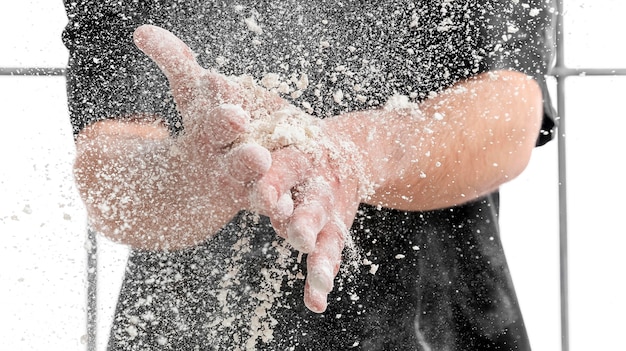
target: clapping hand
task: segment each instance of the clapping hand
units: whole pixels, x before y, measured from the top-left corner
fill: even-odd
[[[244,84],[199,66],[192,51],[182,41],[166,30],[152,26],[142,26],[135,31],[136,45],[155,61],[167,77],[178,109],[183,118],[184,133],[180,140],[180,148],[196,165],[194,174],[208,195],[207,201],[212,205],[222,209],[221,220],[228,221],[240,209],[250,209],[269,216],[276,232],[300,252],[307,253],[307,277],[304,294],[305,303],[311,311],[322,312],[327,308],[327,295],[333,288],[333,281],[339,270],[348,233],[363,193],[363,172],[359,171],[360,159],[358,150],[333,125],[334,119],[320,121],[308,116],[319,129],[304,145],[287,145],[269,150],[253,140],[244,139],[251,129],[250,116],[261,110],[266,114],[284,110],[304,114],[274,93]]]

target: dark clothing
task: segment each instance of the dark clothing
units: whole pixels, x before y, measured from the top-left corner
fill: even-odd
[[[200,246],[180,252],[162,253],[133,251],[129,261],[109,345],[111,350],[233,350],[251,348],[274,350],[529,350],[529,344],[499,237],[498,220],[498,194],[494,194],[458,207],[426,212],[405,212],[362,205],[352,228],[354,248],[346,251],[346,263],[329,298],[329,309],[321,315],[307,311],[302,302],[304,259],[289,251],[277,237],[266,219],[242,212],[216,236]],[[283,96],[321,118],[351,111],[380,107],[392,95],[407,95],[416,103],[462,79],[497,69],[513,69],[535,77],[544,91],[544,125],[537,144],[550,140],[555,121],[544,78],[552,59],[552,10],[544,0],[516,1],[461,0],[409,1],[238,1],[80,1],[65,2],[69,20],[63,39],[70,50],[68,77],[69,106],[75,135],[86,125],[105,118],[122,118],[145,113],[161,115],[175,136],[183,129],[164,76],[132,43],[132,30],[142,24],[154,24],[172,31],[197,53],[200,64],[230,75],[249,74],[260,80],[266,73],[276,73],[296,91],[297,81],[306,75],[308,84],[301,94]],[[344,94],[340,102],[332,95],[339,90]]]

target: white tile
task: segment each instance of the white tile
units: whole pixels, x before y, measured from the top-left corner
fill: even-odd
[[[559,350],[561,341],[560,334],[559,245],[559,229],[557,145],[555,140],[534,150],[530,163],[527,168],[520,176],[501,188],[501,235],[505,251],[531,343],[534,351],[548,351]]]
[[[624,154],[626,150],[626,112],[623,106],[626,77],[587,77],[568,79],[567,121],[566,130],[568,150],[568,207],[570,247],[571,335],[571,351],[596,350],[614,350],[623,348],[623,330],[626,325],[622,317],[626,314],[626,303],[623,298],[626,287],[626,279],[623,270],[626,265],[626,237],[625,214],[626,184],[624,180]]]
[[[0,67],[28,67],[39,66],[64,67],[67,62],[67,52],[61,40],[61,33],[67,21],[62,0],[21,0],[19,1],[1,1],[0,6]]]
[[[68,121],[63,78],[0,77],[0,98],[2,102],[2,127],[0,131],[0,245],[0,304],[2,327],[0,331],[2,350],[74,350],[83,348],[82,339],[86,332],[85,309],[86,295],[85,291],[86,253],[84,249],[86,217],[72,181],[71,164],[74,155],[71,131]]]
[[[565,59],[567,65],[571,67],[603,67],[622,68],[626,67],[626,43],[623,37],[626,32],[626,23],[624,19],[624,12],[626,8],[626,3],[622,0],[564,0],[564,47],[566,51]]]

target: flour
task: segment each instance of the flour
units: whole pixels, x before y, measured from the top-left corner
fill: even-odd
[[[319,121],[291,105],[270,115],[266,115],[252,121],[251,126],[251,132],[244,136],[243,141],[249,142],[253,141],[272,151],[289,146],[294,146],[306,152],[314,152],[315,148],[313,144],[320,140],[321,131],[319,125]]]
[[[278,322],[273,313],[277,308],[288,308],[280,304],[280,299],[284,294],[283,289],[284,285],[292,287],[295,281],[304,279],[303,275],[292,268],[296,266],[296,260],[291,254],[291,250],[286,242],[282,240],[277,240],[267,244],[278,253],[276,261],[261,269],[258,273],[261,277],[258,287],[253,288],[248,292],[248,296],[234,293],[234,291],[242,291],[241,287],[246,287],[249,283],[243,279],[241,270],[244,264],[244,258],[250,251],[250,237],[243,235],[231,248],[232,254],[218,288],[215,292],[217,296],[218,308],[222,313],[213,316],[214,320],[209,325],[207,338],[210,344],[221,349],[227,345],[233,350],[256,350],[260,342],[270,345],[274,337],[273,332]]]
[[[383,108],[388,111],[394,110],[395,111],[404,111],[414,115],[418,115],[421,114],[418,104],[410,101],[410,97],[405,95],[397,95],[397,94],[388,98]]]
[[[248,143],[256,143],[271,151],[289,147],[295,148],[308,155],[313,167],[326,162],[337,171],[339,179],[358,178],[366,189],[360,193],[370,193],[371,184],[366,179],[361,156],[353,143],[347,140],[333,141],[322,131],[322,121],[292,104],[282,104],[275,110],[270,110],[258,102],[268,98],[268,92],[299,94],[309,87],[308,75],[293,75],[286,79],[275,73],[266,73],[258,83],[250,76],[228,77],[232,82],[241,86],[242,104],[250,114],[250,124],[248,130],[237,139],[232,147]],[[248,284],[243,277],[244,258],[251,250],[250,238],[244,234],[231,248],[232,255],[228,258],[227,268],[214,292],[220,313],[207,325],[208,339],[212,345],[240,345],[233,350],[255,350],[260,343],[272,345],[274,327],[279,323],[274,316],[276,309],[290,307],[279,304],[285,287],[293,288],[295,281],[306,279],[298,267],[301,255],[296,260],[292,255],[293,248],[282,238],[267,244],[279,254],[276,262],[270,262],[258,272],[260,279],[258,286],[252,287],[246,297],[236,293]],[[361,264],[360,254],[351,237],[348,228],[344,227],[344,260],[340,273],[349,282],[353,273]],[[343,92],[338,91],[334,98],[341,101]],[[378,266],[372,265],[371,273],[375,274]],[[334,214],[338,223],[343,224],[338,215]],[[344,289],[342,278],[338,290]],[[327,181],[317,176],[315,181]],[[303,103],[305,109],[310,109],[310,105]],[[357,295],[352,295],[352,299],[358,299]],[[243,233],[248,229],[242,228]]]
[[[261,27],[257,22],[256,18],[253,16],[250,17],[245,19],[244,22],[249,30],[258,35],[262,34],[263,31]]]
[[[338,170],[337,176],[342,180],[356,177],[360,183],[359,194],[361,198],[365,198],[373,193],[374,185],[365,171],[362,156],[354,143],[348,140],[331,141],[329,137],[323,133],[321,126],[321,120],[312,116],[303,110],[291,104],[285,104],[279,110],[270,112],[262,107],[249,109],[251,120],[249,130],[241,135],[235,142],[233,146],[249,143],[256,143],[271,151],[287,147],[294,147],[307,154],[314,166],[321,165],[325,153],[332,167]],[[267,90],[279,89],[286,82],[281,80],[278,74],[268,73],[261,80],[262,87],[250,76],[230,77],[233,81],[243,87],[243,106],[256,106],[255,102],[263,99],[267,94]],[[387,108],[408,111],[412,113],[416,110],[414,104],[409,102],[407,97],[398,97],[388,104]],[[290,80],[296,87],[306,89],[308,85],[308,78],[305,74]],[[335,102],[343,100],[343,92],[339,90],[334,93]],[[312,107],[304,101],[303,107],[308,110]]]
[[[249,111],[251,115],[251,124],[248,132],[243,134],[236,142],[236,144],[251,143],[256,143],[271,151],[275,151],[283,147],[293,146],[305,152],[318,154],[317,150],[321,149],[317,145],[322,139],[322,135],[319,120],[293,105],[287,104],[278,110],[270,112],[264,108],[260,108]],[[281,80],[279,75],[274,73],[268,73],[261,80],[262,86],[258,85],[251,76],[232,77],[230,78],[243,87],[243,104],[249,106],[254,106],[257,101],[267,94],[267,90],[285,93],[290,91],[288,83]],[[294,81],[296,86],[305,89],[308,85],[308,79],[305,75]]]

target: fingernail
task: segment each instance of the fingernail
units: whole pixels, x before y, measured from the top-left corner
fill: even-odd
[[[296,250],[305,253],[313,252],[312,251],[315,245],[310,243],[310,240],[306,240],[310,236],[302,232],[302,230],[290,224],[287,229],[287,236],[288,236],[287,240]]]
[[[305,290],[304,302],[308,309],[315,313],[322,313],[326,311],[327,305],[327,294],[313,288],[309,287],[309,288]]]
[[[282,195],[278,200],[276,204],[276,208],[277,216],[281,218],[282,219],[288,218],[293,212],[294,206],[293,201],[292,199],[291,194],[290,192]]]

